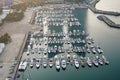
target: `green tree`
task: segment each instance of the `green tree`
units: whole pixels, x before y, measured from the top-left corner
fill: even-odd
[[[11,40],[11,38],[7,32],[5,35],[4,33],[4,35],[0,37],[0,43],[5,43],[6,44],[10,42]]]

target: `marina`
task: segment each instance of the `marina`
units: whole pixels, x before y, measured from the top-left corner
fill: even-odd
[[[33,79],[37,80],[41,79],[46,80],[50,79],[51,80],[60,80],[65,78],[69,80],[79,79],[83,79],[88,80],[87,76],[91,79],[97,79],[96,75],[100,74],[98,75],[107,75],[110,73],[108,73],[111,68],[110,68],[113,64],[110,58],[112,56],[108,56],[114,51],[110,51],[114,48],[112,46],[111,50],[110,50],[104,41],[106,41],[104,37],[106,37],[104,35],[108,35],[106,33],[103,35],[104,31],[98,24],[99,27],[97,27],[97,22],[95,26],[92,21],[98,20],[93,18],[90,18],[91,25],[90,24],[89,22],[85,22],[86,19],[84,17],[88,14],[85,14],[87,10],[75,8],[73,9],[69,12],[63,13],[65,12],[59,13],[59,10],[55,5],[55,8],[52,7],[52,13],[49,12],[51,7],[49,5],[49,8],[46,8],[46,12],[44,12],[39,15],[39,11],[42,11],[42,8],[38,8],[34,10],[36,12],[35,16],[33,25],[36,25],[40,27],[43,27],[43,30],[39,30],[34,32],[29,32],[27,41],[24,49],[23,54],[21,61],[28,60],[27,68],[23,71],[19,71],[16,73],[20,74],[20,78],[16,79],[18,80],[22,80],[26,79],[33,80]],[[67,15],[73,15],[71,16],[74,20],[75,18],[77,19],[72,22],[77,21],[81,24],[79,25],[72,25],[70,26],[72,19],[69,18],[71,17],[64,15],[67,13]],[[97,28],[100,29],[96,32],[94,31],[90,32],[89,26],[91,29],[91,26]],[[41,19],[41,21],[36,23],[36,21]],[[53,17],[47,15],[51,15],[52,14],[55,16]],[[41,18],[38,18],[40,16],[41,14]],[[100,78],[101,80],[101,76],[98,76]],[[46,15],[44,17],[43,13],[44,14]],[[68,9],[70,8],[66,8],[66,10]],[[38,17],[36,17],[37,13]],[[62,18],[59,16],[63,16]],[[60,10],[63,11],[61,8]],[[108,65],[109,63],[109,66],[105,66]],[[103,76],[102,79],[104,79]],[[54,18],[53,20],[51,19]],[[110,44],[112,43],[107,43]],[[95,75],[94,77],[92,76]]]
[[[20,72],[21,68],[21,64],[23,67],[23,72],[26,72],[26,69],[43,69],[41,68],[48,69],[46,68],[54,69],[52,68],[56,69],[57,72],[61,71],[61,69],[64,71],[71,66],[72,68],[74,65],[75,69],[78,69],[86,67],[86,66],[91,67],[96,67],[109,64],[109,62],[104,55],[104,52],[100,46],[95,44],[95,42],[93,38],[89,36],[89,33],[82,29],[82,25],[80,21],[74,16],[73,11],[75,8],[65,4],[60,4],[65,6],[63,7],[65,8],[59,8],[61,7],[55,5],[47,7],[45,6],[39,8],[35,10],[36,15],[34,19],[34,25],[39,25],[37,26],[43,27],[43,30],[33,32],[29,32],[26,44],[24,49],[22,58],[18,69]],[[88,57],[90,56],[85,56],[88,54],[89,55],[90,54],[94,56]],[[24,61],[28,64],[24,64],[23,62]],[[29,75],[28,79],[30,77]],[[59,32],[58,30],[59,28]]]
[[[120,69],[119,71],[120,64],[117,62],[120,60],[119,56],[120,48],[119,50],[120,45],[119,40],[120,42],[120,35],[119,37],[120,32],[118,28],[111,28],[114,27],[118,27],[120,19],[119,14],[119,10],[120,1],[116,0],[46,0],[0,0],[0,9],[1,7],[0,13],[5,10],[9,9],[9,14],[23,11],[24,17],[22,20],[13,22],[6,22],[2,25],[0,25],[0,36],[4,35],[5,33],[9,35],[11,39],[6,45],[5,43],[5,48],[1,51],[0,60],[0,80],[102,80],[119,80],[119,75]],[[16,6],[13,10],[13,5],[22,7],[18,8]],[[24,8],[25,6],[26,10],[19,10]],[[111,25],[113,27],[106,27]],[[104,15],[98,15],[102,13]],[[104,21],[107,24],[103,24]],[[103,23],[101,21],[104,19]]]

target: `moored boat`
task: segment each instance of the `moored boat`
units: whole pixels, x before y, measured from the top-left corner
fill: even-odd
[[[109,60],[108,62],[106,58],[103,54],[102,57],[101,57],[104,63],[108,65],[109,64]]]
[[[61,65],[64,70],[66,67],[66,60],[64,59],[62,60],[61,61]]]
[[[87,61],[86,61],[89,67],[93,66],[92,65],[92,62],[90,58],[88,57],[87,56]]]
[[[58,60],[55,61],[55,66],[58,71],[60,68],[60,61]]]
[[[95,58],[92,60],[94,65],[95,65],[97,68],[99,64],[98,63],[97,59]]]
[[[53,65],[53,59],[49,59],[49,63],[50,69]]]

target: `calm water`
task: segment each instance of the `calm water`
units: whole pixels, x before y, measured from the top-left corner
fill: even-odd
[[[60,72],[57,72],[55,68],[56,67],[50,68],[52,69],[48,68],[45,69],[41,68],[37,69],[34,67],[33,69],[27,68],[26,72],[22,74],[20,79],[17,80],[23,80],[22,77],[26,77],[30,76],[30,80],[119,80],[120,78],[119,73],[120,75],[120,65],[118,61],[120,61],[120,30],[118,29],[111,28],[107,26],[107,25],[100,21],[96,18],[97,15],[93,13],[89,10],[85,9],[80,9],[82,10],[77,10],[74,12],[75,16],[77,16],[80,21],[82,25],[82,29],[86,30],[90,35],[90,36],[94,38],[96,44],[100,45],[104,51],[104,53],[103,53],[107,58],[110,62],[110,65],[102,66],[97,67],[99,68],[94,67],[90,68],[86,66],[85,68],[81,68],[77,69],[73,66],[67,66],[66,70],[64,72],[61,68]],[[111,10],[120,11],[120,8],[117,7],[120,5],[120,1],[118,0],[102,0],[100,1],[102,2],[98,3],[97,8],[107,10]],[[120,17],[112,17],[108,16],[116,22],[120,23]],[[94,57],[96,55],[90,54],[86,54],[86,56],[92,56]]]

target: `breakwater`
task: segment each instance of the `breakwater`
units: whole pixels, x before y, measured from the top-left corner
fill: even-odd
[[[119,12],[107,11],[99,10],[95,8],[97,3],[101,0],[93,0],[92,2],[88,3],[88,8],[95,13],[103,14],[116,16],[120,16],[120,13]]]
[[[107,17],[103,15],[101,15],[97,17],[98,19],[106,23],[108,26],[116,28],[120,28],[120,24],[117,24],[111,20]]]

